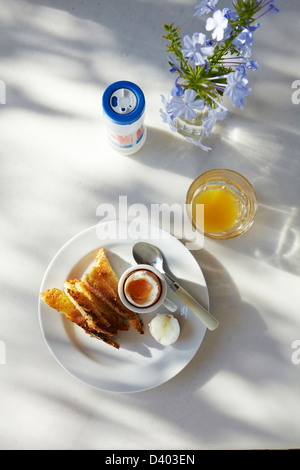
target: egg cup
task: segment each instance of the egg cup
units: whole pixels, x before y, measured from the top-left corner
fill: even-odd
[[[133,267],[128,268],[121,276],[118,285],[118,292],[120,299],[124,305],[126,307],[132,311],[139,314],[155,312],[153,311],[157,310],[163,304],[169,311],[174,312],[177,310],[177,305],[170,300],[166,297],[167,291],[167,285],[165,280],[162,274],[156,269],[150,265],[144,264],[140,264]],[[136,271],[140,270],[144,270],[149,271],[157,276],[160,282],[161,286],[161,290],[159,298],[152,304],[148,306],[143,307],[139,307],[135,305],[128,301],[125,295],[124,290],[124,285],[128,277]]]

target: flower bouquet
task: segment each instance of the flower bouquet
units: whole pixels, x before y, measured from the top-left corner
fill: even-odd
[[[163,121],[169,124],[172,131],[179,132],[181,120],[191,124],[192,131],[190,136],[188,131],[184,135],[189,140],[206,151],[211,149],[202,143],[204,135],[209,136],[217,121],[222,120],[226,117],[228,110],[223,104],[223,94],[231,99],[233,107],[244,109],[244,98],[251,93],[246,73],[247,69],[257,70],[258,66],[257,62],[251,59],[251,47],[253,43],[253,33],[260,25],[258,20],[268,12],[276,13],[280,11],[274,5],[276,1],[260,0],[232,0],[233,8],[215,9],[219,0],[202,0],[200,4],[194,6],[196,10],[194,16],[209,15],[206,22],[206,31],[211,32],[211,38],[207,38],[206,34],[196,32],[192,36],[186,35],[181,39],[178,28],[173,24],[163,26],[167,34],[163,36],[167,43],[168,62],[171,67],[170,72],[177,76],[168,98],[162,97],[163,108],[161,114]],[[202,124],[199,126],[199,118]],[[199,130],[194,132],[195,127]]]

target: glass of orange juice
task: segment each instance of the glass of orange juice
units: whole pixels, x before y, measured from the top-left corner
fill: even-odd
[[[186,198],[186,209],[194,227],[203,234],[211,238],[218,239],[227,239],[235,237],[247,231],[252,224],[256,215],[258,206],[257,197],[254,189],[251,183],[242,175],[232,170],[226,169],[215,169],[206,172],[197,177],[189,187]]]

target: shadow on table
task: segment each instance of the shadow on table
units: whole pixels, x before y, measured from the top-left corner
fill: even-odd
[[[232,370],[233,373],[239,374],[244,372],[239,370],[239,360],[235,365],[227,362],[227,359],[232,358],[232,350],[235,346],[235,339],[245,334],[252,334],[256,330],[261,332],[265,329],[259,314],[255,308],[250,304],[243,301],[235,284],[226,269],[211,253],[204,249],[192,253],[202,270],[207,284],[209,296],[210,311],[219,321],[219,327],[213,332],[207,330],[204,340],[198,352],[190,364],[182,373],[190,376],[188,380],[198,390],[216,374],[221,370]],[[251,351],[236,351],[237,355],[251,354]],[[181,381],[183,377],[179,379]]]
[[[247,387],[258,386],[263,391],[265,383],[275,379],[277,372],[267,367],[276,357],[279,365],[283,360],[276,344],[276,340],[270,337],[259,312],[250,304],[242,300],[237,288],[226,269],[214,256],[203,249],[195,256],[205,275],[210,295],[210,312],[220,320],[220,326],[213,332],[207,331],[203,341],[196,355],[180,374],[167,383],[151,391],[147,391],[135,396],[134,402],[139,404],[143,409],[165,421],[172,427],[177,428],[187,436],[191,436],[192,442],[198,442],[201,447],[222,440],[222,436],[236,432],[237,426],[243,436],[272,436],[272,430],[265,431],[249,421],[239,422],[235,410],[235,395],[239,404],[241,400],[246,405]],[[202,386],[213,380],[215,375],[221,376],[224,384],[223,397],[223,406],[216,407],[213,390],[210,386],[210,394],[202,392]],[[243,389],[246,393],[244,398],[239,395]],[[261,351],[268,351],[264,357],[261,356]],[[217,390],[216,397],[220,396]],[[273,355],[269,359],[268,354]]]
[[[95,64],[91,64],[86,56],[92,51],[102,51],[107,49],[113,60],[119,61],[122,75],[130,75],[130,63],[133,59],[138,63],[148,63],[152,66],[163,66],[164,70],[168,69],[163,36],[164,32],[163,24],[172,22],[177,19],[184,25],[188,18],[189,24],[195,24],[195,29],[198,22],[193,17],[193,4],[188,10],[183,2],[160,2],[130,0],[122,1],[118,0],[102,1],[87,0],[80,2],[74,2],[66,0],[34,0],[20,5],[21,16],[14,21],[20,21],[20,25],[26,24],[27,28],[44,37],[48,35],[54,40],[54,52],[58,55],[65,55],[65,46],[83,51],[79,60],[93,76],[101,76],[101,65],[97,71],[98,64],[93,68]],[[66,19],[65,32],[56,34],[56,30],[51,28],[42,30],[36,27],[35,19],[44,18],[50,22],[61,21],[61,17],[57,18],[56,11],[66,13]],[[47,44],[42,42],[33,46],[37,50],[42,50]],[[108,41],[103,45],[102,36],[103,30]],[[72,54],[67,53],[66,57],[72,58]],[[128,70],[125,71],[126,63]]]
[[[246,117],[239,117],[234,115],[229,117],[229,122],[218,127],[210,139],[213,150],[209,154],[171,132],[167,126],[165,130],[150,127],[148,133],[148,140],[140,153],[129,158],[136,158],[139,163],[190,178],[190,183],[198,175],[210,169],[224,167],[232,169],[241,173],[252,183],[257,194],[259,206],[257,215],[253,225],[247,234],[226,242],[226,246],[260,261],[264,261],[273,266],[296,275],[300,275],[300,242],[299,237],[300,229],[299,190],[298,175],[300,171],[300,162],[296,155],[290,154],[287,166],[287,159],[283,149],[290,145],[292,149],[297,148],[298,134],[282,129],[274,136],[274,129],[264,123],[263,129],[258,123]],[[177,202],[184,204],[185,193],[182,200]],[[222,156],[226,154],[226,166]],[[169,186],[170,193],[173,188]]]

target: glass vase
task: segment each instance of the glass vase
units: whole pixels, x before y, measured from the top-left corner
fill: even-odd
[[[190,138],[195,141],[199,140],[203,130],[203,122],[204,118],[208,115],[209,109],[205,106],[202,111],[198,111],[196,117],[190,120],[185,119],[184,116],[177,118],[179,117],[174,118],[174,124],[176,128],[178,133],[184,137]]]

